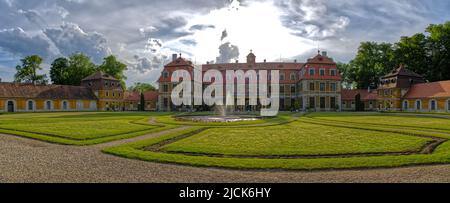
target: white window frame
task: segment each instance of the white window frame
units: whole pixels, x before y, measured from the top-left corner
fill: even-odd
[[[11,102],[12,102],[14,106],[12,107],[14,107],[13,110],[15,112],[17,112],[17,105],[16,100],[6,100],[5,103],[5,112],[8,112],[8,103]]]
[[[44,105],[44,110],[47,111],[52,111],[54,109],[53,106],[53,101],[51,100],[45,100]],[[48,108],[47,103],[50,102],[50,108]]]
[[[403,108],[404,110],[408,110],[409,108],[409,101],[408,100],[404,100],[403,103]]]
[[[427,108],[431,111],[437,111],[438,109],[437,104],[437,100],[433,99],[432,98],[429,102],[429,106],[428,107],[430,108]],[[432,103],[434,100],[434,109],[432,109]]]
[[[326,76],[326,72],[324,68],[320,68],[319,71],[319,76]],[[323,75],[321,74],[323,71]]]
[[[423,109],[422,107],[423,105],[421,100],[419,99],[418,98],[415,102],[414,107],[414,109],[419,111]],[[418,110],[417,105],[418,107],[417,102],[421,103],[420,104],[419,108],[420,107]]]
[[[34,100],[30,99],[26,101],[26,111],[31,111],[36,111],[36,102]],[[32,109],[30,110],[29,107],[29,102],[32,102]]]
[[[61,110],[64,111],[70,110],[70,106],[68,101],[67,100],[63,100],[61,103]],[[64,108],[64,103],[66,103],[66,108]]]

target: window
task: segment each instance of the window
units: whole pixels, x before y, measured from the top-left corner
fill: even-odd
[[[63,107],[62,105],[63,110],[67,110],[68,108],[67,101],[63,101]]]
[[[296,93],[296,89],[295,85],[291,85],[291,93]]]
[[[416,102],[416,110],[421,110],[421,102],[422,101],[418,100]]]
[[[168,92],[169,90],[168,91],[169,88],[167,84],[163,85],[163,92]]]
[[[280,93],[284,93],[285,91],[284,85],[280,85]]]
[[[89,82],[88,85],[90,88],[92,86],[92,82]]]
[[[330,75],[332,76],[336,76],[336,70],[334,69],[330,69]]]
[[[450,111],[450,100],[448,100],[447,103],[447,110]]]
[[[168,78],[169,76],[169,74],[166,70],[164,73],[163,71],[163,76],[164,78]]]
[[[310,108],[315,108],[315,97],[310,97],[309,100],[310,100],[309,103]]]
[[[325,101],[326,101],[325,97],[320,97],[320,108],[322,109],[326,108]]]
[[[409,106],[408,101],[404,101],[403,108],[405,110],[407,110]]]
[[[334,91],[332,92],[336,91],[336,83],[330,83],[330,87],[331,91]]]
[[[337,108],[336,107],[336,97],[331,97],[330,100],[330,107],[333,109]]]
[[[30,111],[34,110],[34,105],[33,101],[28,101],[28,110]]]
[[[290,77],[290,80],[295,81],[296,80],[296,76],[295,73],[292,73]]]
[[[315,69],[314,68],[310,68],[309,70],[309,74],[310,76],[314,76],[315,74]]]
[[[314,82],[311,82],[310,85],[310,89],[309,87],[310,91],[315,91],[315,89],[314,85],[315,87]]]
[[[320,91],[325,91],[325,83],[320,83]]]
[[[430,110],[435,111],[436,109],[436,100],[431,100],[430,103]]]
[[[115,92],[114,93],[113,91],[112,96],[115,97]]]
[[[106,81],[104,83],[106,88],[108,86],[108,82]]]
[[[285,79],[285,75],[284,74],[280,74],[280,81],[286,80]]]
[[[384,90],[384,96],[388,96],[388,90]]]
[[[320,76],[325,76],[325,69],[320,69]]]
[[[105,93],[106,97],[109,97],[109,92],[107,90]]]
[[[46,110],[51,110],[51,101],[46,101]]]

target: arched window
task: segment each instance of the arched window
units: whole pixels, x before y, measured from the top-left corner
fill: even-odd
[[[429,108],[431,111],[435,111],[436,109],[436,100],[431,100],[430,103]]]
[[[416,103],[416,110],[421,110],[422,103],[421,100],[417,100]]]
[[[34,109],[34,102],[31,100],[29,100],[27,104],[27,107],[28,111],[33,111]]]
[[[403,108],[404,110],[408,110],[409,106],[409,102],[405,100],[403,104]]]
[[[447,111],[450,111],[450,99],[448,100],[447,101]]]
[[[67,101],[63,101],[62,104],[62,108],[63,110],[67,110],[68,109],[68,105]]]
[[[51,101],[46,101],[45,105],[46,109],[47,110],[51,110],[52,109],[52,105]]]

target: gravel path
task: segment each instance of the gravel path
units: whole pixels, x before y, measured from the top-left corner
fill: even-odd
[[[123,182],[173,182],[177,183],[192,182],[272,182],[393,182],[450,182],[450,165],[444,165],[398,168],[392,169],[354,170],[303,172],[243,171],[208,168],[200,168],[168,164],[161,164],[121,158],[101,153],[99,148],[107,146],[154,137],[163,133],[154,134],[95,146],[82,147],[57,145],[9,135],[0,135],[0,182]]]

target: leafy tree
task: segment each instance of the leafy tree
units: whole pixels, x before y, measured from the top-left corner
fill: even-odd
[[[87,56],[81,53],[77,53],[70,56],[68,61],[67,77],[65,83],[67,85],[80,85],[82,80],[83,79],[97,71],[96,65],[92,63],[90,58]]]
[[[146,83],[135,83],[134,85],[128,88],[128,90],[138,92],[155,91],[156,89],[153,85]]]
[[[375,42],[362,42],[358,50],[356,57],[350,63],[350,75],[344,76],[349,78],[348,80],[356,82],[358,88],[365,89],[369,87],[369,86],[376,87],[379,81],[379,78],[384,75],[391,71],[396,64],[394,60],[394,54],[393,45],[389,43],[381,43],[379,44]]]
[[[139,111],[145,111],[145,98],[143,93],[141,93],[140,96],[140,100]]]
[[[121,80],[122,86],[123,87],[125,87],[125,80],[128,78],[124,75],[124,71],[127,70],[127,65],[117,60],[117,58],[113,55],[107,56],[109,57],[104,58],[104,62],[98,67],[98,69],[120,80]]]
[[[70,78],[69,71],[69,60],[66,58],[63,57],[55,59],[51,65],[50,72],[50,77],[53,84],[64,85],[68,85],[69,79]]]
[[[23,59],[21,59],[22,65],[20,66],[21,65],[16,66],[15,82],[23,82],[37,84],[45,84],[48,82],[46,79],[47,76],[44,74],[41,75],[37,73],[38,71],[42,70],[41,63],[42,65],[42,58],[37,55],[31,55],[33,56],[28,56]]]
[[[428,41],[430,58],[431,62],[430,67],[430,73],[427,79],[431,81],[446,80],[450,80],[450,21],[444,24],[434,25],[430,25],[426,30],[429,34]]]
[[[403,64],[407,66],[409,70],[410,70],[423,75],[427,78],[431,77],[431,73],[432,74],[429,70],[430,59],[428,55],[428,43],[427,38],[424,34],[420,33],[414,35],[410,37],[402,37],[399,42],[395,44],[395,48],[394,53],[397,65]]]

